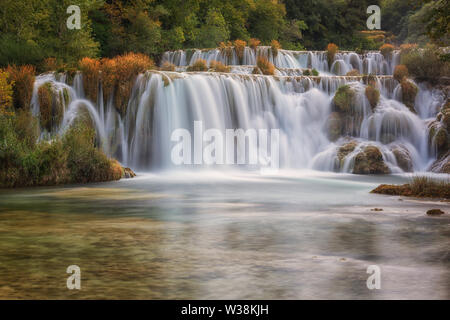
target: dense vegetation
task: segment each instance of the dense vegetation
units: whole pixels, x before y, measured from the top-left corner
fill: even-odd
[[[284,0],[77,0],[81,10],[81,30],[69,30],[66,26],[67,15],[66,10],[74,1],[66,0],[3,0],[0,9],[0,66],[11,64],[33,64],[40,69],[45,58],[56,58],[57,64],[75,66],[82,57],[111,57],[129,52],[143,53],[157,59],[162,51],[192,47],[210,48],[218,46],[220,42],[239,39],[247,41],[254,40],[270,46],[273,39],[278,40],[284,49],[323,49],[331,42],[336,44],[342,49],[377,49],[385,42],[397,43],[406,42],[424,44],[431,40],[439,45],[449,45],[449,8],[447,0],[370,0],[308,0],[304,1]],[[367,7],[374,4],[380,5],[382,10],[381,23],[382,31],[366,31]]]
[[[16,115],[0,113],[0,187],[51,185],[69,183],[79,183],[117,180],[123,177],[123,169],[117,161],[110,159],[95,146],[95,131],[81,123],[73,127],[61,137],[56,137],[50,141],[43,141],[36,143],[39,132],[39,126],[36,119],[30,115],[30,111],[20,110]]]

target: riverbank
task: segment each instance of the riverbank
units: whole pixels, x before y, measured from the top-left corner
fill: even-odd
[[[405,184],[401,185],[394,185],[382,184],[370,192],[373,193],[391,195],[414,197],[423,198],[442,198],[450,201],[450,182],[447,180],[435,180],[431,178],[427,177],[421,177],[413,177],[410,183]]]
[[[122,167],[118,161],[107,156],[96,145],[96,137],[95,130],[84,123],[79,122],[63,134],[39,141],[39,129],[36,118],[32,116],[30,111],[18,110],[15,114],[0,114],[0,188],[61,185],[67,184],[112,181],[127,177],[133,177],[134,174],[131,169]]]

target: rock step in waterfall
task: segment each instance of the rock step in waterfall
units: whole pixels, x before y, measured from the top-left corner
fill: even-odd
[[[64,132],[78,117],[88,115],[97,132],[101,147],[108,154],[116,158],[124,165],[137,170],[168,169],[176,168],[170,158],[173,145],[171,134],[175,129],[184,128],[192,132],[194,121],[202,121],[204,128],[227,129],[280,129],[280,167],[285,168],[299,168],[354,173],[394,173],[431,170],[439,152],[435,135],[443,125],[435,119],[446,99],[442,92],[408,80],[415,94],[406,98],[401,85],[391,76],[399,56],[395,51],[387,60],[378,52],[371,52],[360,55],[353,52],[337,53],[330,69],[324,52],[280,50],[274,58],[269,47],[258,47],[256,51],[246,47],[242,59],[238,59],[235,52],[228,56],[221,55],[220,49],[165,52],[161,63],[168,61],[182,68],[200,58],[210,61],[214,60],[233,65],[230,73],[165,71],[151,70],[137,77],[125,111],[118,112],[112,95],[104,100],[100,82],[98,99],[92,102],[84,95],[83,74],[77,73],[72,80],[67,75],[54,73],[41,75],[36,78],[31,107],[34,115],[40,116],[38,88],[46,84],[50,89],[61,114],[42,135],[42,139]],[[265,55],[282,71],[276,76],[253,75],[248,72],[236,72],[255,65],[256,55]],[[339,74],[348,69],[358,69],[364,76],[340,76],[332,73],[339,69]],[[317,68],[320,76],[303,76],[303,68]]]
[[[199,59],[205,60],[208,64],[212,61],[218,61],[226,65],[235,66],[232,71],[239,73],[252,73],[241,66],[252,66],[256,65],[257,57],[262,56],[266,58],[279,69],[315,69],[321,73],[339,75],[345,75],[352,70],[357,70],[361,74],[388,75],[392,75],[395,67],[399,63],[400,57],[400,51],[392,51],[388,60],[378,51],[370,51],[363,54],[359,54],[349,51],[343,51],[336,53],[333,62],[329,65],[326,51],[298,51],[278,49],[276,55],[272,53],[271,47],[265,46],[260,46],[255,49],[245,47],[240,59],[236,49],[231,47],[231,51],[224,52],[218,48],[214,49],[194,49],[171,51],[164,53],[162,59],[162,63],[168,62],[178,67],[180,71],[184,71],[184,67],[191,65]]]

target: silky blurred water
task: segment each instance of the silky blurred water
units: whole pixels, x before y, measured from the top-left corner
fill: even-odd
[[[77,186],[26,189],[0,190],[0,298],[103,299],[395,299],[450,299],[450,207],[448,202],[412,199],[370,194],[371,190],[381,183],[402,183],[408,179],[404,176],[363,176],[302,171],[282,171],[272,176],[262,176],[258,173],[202,170],[197,172],[176,171],[154,174],[140,174],[137,178],[115,182]],[[81,290],[68,291],[66,267],[77,264],[81,269]],[[369,290],[366,285],[368,265],[378,265],[381,270],[381,290]],[[431,217],[424,214],[430,208],[440,208],[447,213],[439,217]],[[371,211],[379,207],[384,211]]]

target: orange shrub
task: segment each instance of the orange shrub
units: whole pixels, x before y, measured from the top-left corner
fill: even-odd
[[[211,69],[216,72],[220,72],[229,73],[230,71],[230,67],[223,64],[222,62],[213,60],[210,63],[210,69]]]
[[[406,66],[404,65],[397,65],[395,68],[393,76],[398,82],[402,82],[403,78],[407,77],[408,75],[408,70]]]
[[[359,76],[360,74],[358,70],[354,69],[350,70],[352,71],[347,72],[346,76]]]
[[[394,50],[394,46],[386,43],[387,44],[383,44],[380,48],[380,51],[383,56],[387,59]]]
[[[148,70],[154,66],[153,61],[146,55],[138,53],[129,53],[111,58],[104,58],[100,60],[88,58],[83,58],[79,63],[80,68],[83,73],[85,93],[91,100],[95,102],[97,98],[99,81],[101,81],[105,102],[114,91],[114,98],[115,106],[119,113],[124,116],[134,83],[138,75]]]
[[[174,71],[176,70],[176,66],[173,64],[167,61],[165,61],[162,66],[161,69],[163,71]]]
[[[242,61],[243,58],[246,45],[247,44],[246,41],[237,39],[237,40],[234,41],[234,47],[236,51],[236,53],[240,61]]]
[[[26,65],[20,66],[13,65],[7,67],[6,71],[9,75],[9,80],[13,85],[13,104],[15,108],[27,108],[30,106],[35,78],[35,67],[30,65]]]
[[[117,61],[114,59],[104,58],[100,60],[101,64],[101,73],[100,77],[102,86],[103,94],[105,101],[107,101],[107,98],[110,97],[114,90],[115,85],[118,79],[118,75],[116,73],[116,67]]]
[[[253,50],[257,50],[256,49],[259,45],[261,41],[255,38],[251,38],[249,41],[249,47],[253,49]]]
[[[223,56],[229,58],[227,59],[231,59],[233,52],[233,46],[231,42],[229,41],[225,44],[224,42],[220,42],[219,45],[219,49],[220,51]]]
[[[154,66],[153,62],[147,55],[136,53],[129,53],[113,58],[116,62],[115,65],[115,72],[117,80],[115,84],[116,85],[115,96],[115,105],[121,115],[124,116],[125,114],[129,98],[136,79],[139,74],[145,72]]]
[[[271,48],[273,57],[276,57],[278,54],[279,49],[281,49],[281,47],[280,43],[276,40],[272,40],[271,43]]]
[[[99,60],[86,57],[79,62],[80,71],[81,69],[83,76],[83,85],[85,94],[91,101],[96,102],[97,100],[99,84],[101,64]]]
[[[192,65],[187,68],[187,71],[191,72],[200,71],[207,71],[208,69],[207,65],[206,60],[202,59],[197,59]]]
[[[263,73],[261,74],[268,75],[274,75],[275,71],[275,68],[273,64],[269,62],[267,58],[260,56],[259,56],[257,60],[257,67],[254,68],[253,73],[254,74]]]
[[[333,43],[329,43],[326,50],[327,52],[327,58],[329,67],[331,67],[332,64],[334,60],[335,55],[338,51],[338,46]]]

